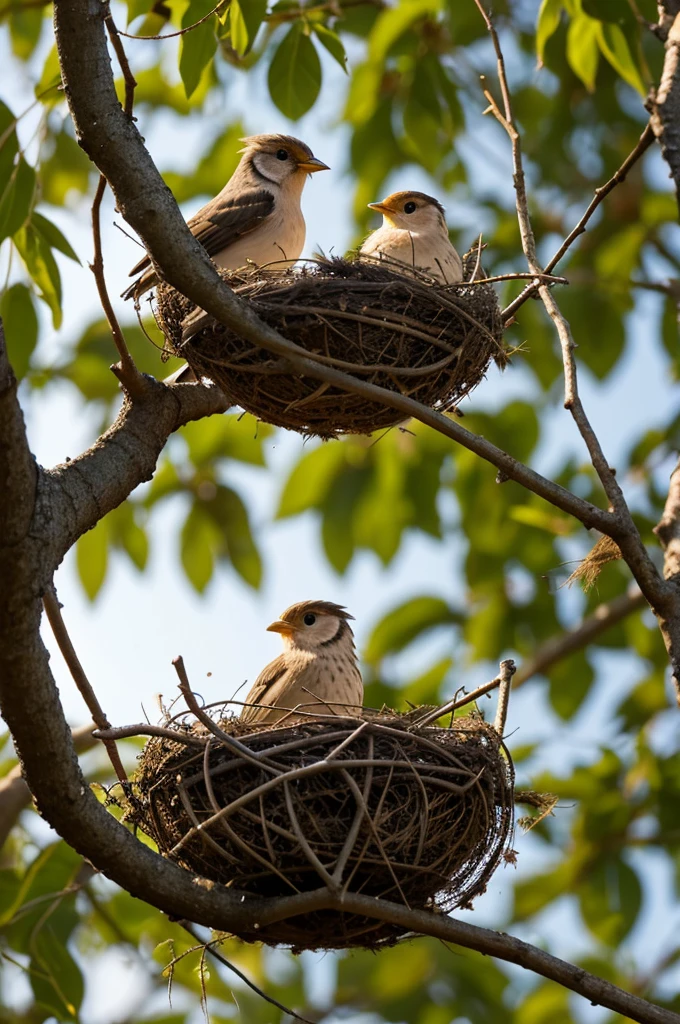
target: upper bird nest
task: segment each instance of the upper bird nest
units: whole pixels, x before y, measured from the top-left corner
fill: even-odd
[[[311,716],[299,726],[262,726],[258,731],[234,718],[222,719],[213,712],[222,740],[191,719],[184,718],[146,744],[135,781],[131,819],[154,840],[163,854],[205,877],[258,896],[283,897],[325,886],[398,902],[412,908],[468,906],[485,888],[507,846],[513,819],[513,765],[499,735],[476,714],[454,720],[450,728],[414,725],[414,714],[364,712],[364,718]],[[366,917],[327,909],[265,926],[240,938],[309,949],[361,946],[372,948],[399,940],[404,929]]]
[[[401,264],[357,261],[322,259],[300,270],[254,269],[224,277],[262,320],[323,363],[359,379],[411,397],[438,411],[450,410],[481,381],[492,357],[503,366],[502,321],[494,287],[482,284],[440,285],[418,272],[406,275]],[[366,433],[402,422],[406,415],[367,397],[292,371],[288,362],[245,340],[229,328],[204,315],[198,332],[191,337],[185,321],[197,307],[166,283],[157,288],[157,320],[172,351],[186,359],[197,375],[213,378],[230,401],[267,422],[324,438],[344,433]],[[465,277],[473,278],[478,265],[477,252],[465,258]]]

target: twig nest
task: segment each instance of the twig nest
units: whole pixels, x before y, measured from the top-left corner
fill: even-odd
[[[414,399],[441,412],[450,410],[481,381],[492,357],[503,366],[502,323],[494,287],[476,283],[454,286],[439,285],[417,272],[407,277],[385,263],[322,259],[299,270],[255,270],[224,277],[261,319],[325,365]],[[156,319],[172,352],[185,358],[198,377],[211,377],[233,403],[269,423],[325,438],[345,433],[365,434],[403,422],[405,415],[373,399],[291,371],[288,362],[241,338],[237,333],[203,314],[198,332],[189,337],[186,320],[197,310],[194,304],[165,283],[158,286]],[[476,253],[466,258],[466,275],[471,279],[478,263]]]
[[[208,734],[203,726],[184,720],[175,726],[178,738],[152,737],[141,755],[132,814],[133,821],[156,842],[161,852],[181,865],[209,879],[257,896],[284,897],[328,886],[336,892],[349,891],[397,902],[412,908],[463,908],[483,891],[507,847],[513,820],[513,766],[498,733],[475,715],[454,720],[451,728],[416,727],[411,714],[371,713],[369,718],[313,718],[293,727],[269,727],[257,732],[233,718],[220,721],[220,727],[246,747],[247,753]],[[289,919],[240,936],[243,940],[290,945],[295,949],[374,948],[397,941],[403,932],[395,925],[328,909]]]

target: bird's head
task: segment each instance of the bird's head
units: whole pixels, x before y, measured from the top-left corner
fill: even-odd
[[[436,199],[424,193],[415,191],[400,191],[392,194],[380,202],[367,204],[370,208],[382,214],[384,224],[394,228],[407,230],[421,234],[425,234],[443,229],[447,231],[444,215],[444,208]]]
[[[277,135],[255,135],[241,140],[244,144],[242,162],[249,164],[263,181],[281,185],[296,177],[303,183],[307,175],[323,170],[329,169],[327,165],[315,157],[309,147],[302,141],[291,136]]]
[[[348,643],[351,647],[353,634],[348,621],[353,618],[343,607],[332,602],[317,600],[294,603],[276,620],[267,627],[268,631],[281,633],[286,648],[295,648],[311,651],[317,651],[324,648],[330,648],[340,643]]]

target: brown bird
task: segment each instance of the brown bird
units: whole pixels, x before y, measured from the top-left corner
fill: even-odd
[[[251,136],[242,140],[245,144],[242,157],[232,176],[220,193],[187,222],[193,234],[220,268],[234,270],[245,266],[250,261],[258,265],[275,263],[283,269],[298,260],[304,245],[306,229],[300,205],[301,195],[308,175],[329,168],[315,156],[307,145],[294,137],[276,134]],[[130,276],[141,275],[123,294],[123,299],[138,298],[157,283],[157,273],[146,255],[130,272]]]
[[[342,606],[326,601],[313,600],[293,604],[266,629],[282,634],[285,651],[261,672],[247,696],[240,718],[249,723],[273,723],[285,718],[287,722],[299,722],[304,717],[291,715],[291,711],[298,710],[319,715],[359,715],[363,702],[363,682],[358,666],[352,631],[348,620],[353,618]]]
[[[417,268],[444,285],[461,282],[463,275],[461,258],[451,243],[442,205],[434,198],[418,191],[402,191],[390,195],[380,202],[367,205],[383,215],[383,225],[365,240],[359,254],[394,262],[391,268],[397,272],[409,274],[408,267]]]

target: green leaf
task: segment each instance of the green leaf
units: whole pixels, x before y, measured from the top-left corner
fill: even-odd
[[[35,171],[21,156],[10,174],[9,180],[0,200],[0,244],[6,238],[15,235],[27,221],[32,207],[36,183],[36,176]]]
[[[536,31],[536,50],[539,63],[542,64],[544,55],[545,46],[548,40],[554,33],[557,29],[559,25],[563,8],[562,0],[542,0],[541,6],[539,10]]]
[[[38,320],[30,290],[23,283],[17,283],[5,291],[0,302],[0,316],[3,322],[10,363],[18,379],[22,378],[28,371],[30,360],[38,339]]]
[[[368,640],[364,654],[366,661],[375,665],[388,654],[399,652],[424,632],[443,625],[449,626],[460,621],[460,616],[441,598],[430,596],[419,596],[411,599],[389,612],[374,628]]]
[[[314,23],[313,28],[315,33],[320,42],[333,57],[347,75],[348,74],[347,63],[347,57],[345,49],[340,37],[326,26],[320,23]]]
[[[342,471],[349,443],[328,442],[323,444],[304,455],[294,467],[285,484],[280,498],[276,518],[281,519],[300,514],[308,509],[321,507],[335,477]]]
[[[29,223],[14,236],[14,241],[31,278],[38,289],[40,298],[48,305],[52,313],[52,319],[55,330],[59,328],[62,320],[61,299],[61,277],[50,246],[40,233]]]
[[[62,898],[63,892],[72,882],[77,872],[82,867],[82,858],[64,842],[58,841],[45,847],[28,866],[12,901],[4,910],[0,918],[0,926],[14,949],[23,952],[29,952],[29,943],[46,911],[55,900]],[[63,939],[67,938],[77,919],[71,909],[68,913],[50,916],[58,924]]]
[[[618,25],[605,23],[600,23],[598,30],[598,42],[601,51],[609,63],[620,76],[642,96],[646,95],[647,91],[634,60],[624,33]]]
[[[195,24],[195,27],[181,37],[179,59],[179,70],[187,99],[191,98],[198,86],[205,70],[211,62],[217,48],[217,39],[215,33],[215,17],[210,17],[200,24],[196,24],[213,10],[215,5],[213,0],[191,0],[182,18],[181,28],[186,28]]]
[[[255,589],[259,588],[262,578],[262,562],[252,536],[247,509],[239,495],[229,487],[219,487],[214,500],[206,505],[206,509],[220,529],[223,539],[220,553],[222,557],[227,556],[234,568],[245,581]]]
[[[678,305],[674,298],[668,297],[664,302],[661,331],[663,346],[671,360],[673,376],[675,380],[680,379],[680,339],[679,335],[680,321],[680,315],[678,311]]]
[[[65,206],[71,194],[82,195],[88,192],[90,180],[94,167],[82,149],[65,128],[50,139],[53,149],[41,162],[39,169],[39,177],[41,188],[41,200],[55,206]]]
[[[18,152],[18,142],[16,132],[16,120],[12,112],[5,104],[0,101],[0,197],[4,195],[5,191],[9,185],[11,177],[14,171],[15,159]]]
[[[80,265],[82,263],[68,241],[57,226],[41,214],[34,212],[31,217],[31,224],[42,236],[52,249],[56,249],[60,252]]]
[[[568,720],[576,713],[589,693],[594,677],[594,672],[584,651],[580,651],[557,663],[549,671],[549,694],[551,703],[554,709],[563,720]]]
[[[273,102],[284,115],[292,120],[297,120],[313,106],[318,96],[321,85],[321,66],[317,52],[308,35],[305,34],[302,22],[298,21],[289,30],[279,45],[270,64],[268,76],[269,91]]]
[[[599,44],[600,23],[582,14],[578,14],[570,23],[567,35],[567,58],[569,65],[574,73],[584,84],[590,92],[594,91],[595,82],[598,66],[600,49]]]
[[[60,1021],[77,1021],[84,994],[84,981],[81,971],[61,939],[54,933],[49,923],[40,929],[31,943],[32,958],[30,966],[30,978],[32,990],[39,1005],[45,1008]]]
[[[22,61],[27,61],[35,50],[40,39],[44,22],[44,7],[16,6],[12,5],[10,9],[9,24],[12,52]]]
[[[581,912],[586,924],[594,936],[609,946],[615,948],[624,940],[635,924],[642,905],[642,888],[637,873],[619,857],[608,857],[600,860],[585,874],[578,893]]]
[[[370,37],[369,54],[373,62],[382,62],[394,44],[420,19],[431,15],[435,15],[441,11],[443,4],[440,0],[407,0],[384,10],[377,19]]]
[[[89,601],[94,601],[105,580],[108,562],[109,526],[106,517],[92,529],[79,538],[76,545],[76,561],[79,577]]]
[[[180,555],[183,568],[189,580],[198,593],[203,593],[212,577],[216,558],[219,552],[221,541],[221,533],[211,517],[207,513],[202,502],[195,500],[191,507],[181,531],[180,540]]]
[[[252,47],[267,10],[267,0],[231,0],[229,7],[229,20],[231,45],[240,56],[244,56]]]
[[[599,21],[632,26],[636,26],[636,18],[632,5],[628,2],[612,2],[612,0],[581,0],[581,7],[584,13]]]
[[[49,52],[44,65],[40,80],[35,87],[35,95],[43,105],[51,107],[63,101],[64,93],[59,89],[62,79],[58,55],[56,45],[54,45]]]
[[[550,982],[542,984],[528,994],[516,1011],[515,1016],[518,1024],[553,1024],[557,1021],[567,1024],[572,1019],[569,1012],[569,994],[567,990]]]
[[[272,428],[249,415],[232,415],[216,416],[191,423],[182,428],[180,435],[186,441],[192,463],[198,468],[210,466],[219,458],[231,458],[254,466],[266,466],[262,442],[273,433]]]

